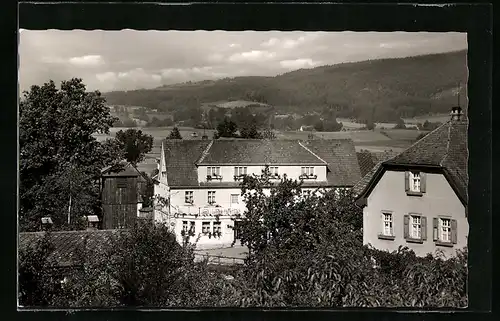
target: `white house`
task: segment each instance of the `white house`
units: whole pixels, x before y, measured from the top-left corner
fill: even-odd
[[[400,246],[405,246],[415,251],[416,255],[423,256],[429,253],[434,254],[441,252],[446,258],[455,255],[456,251],[466,247],[469,228],[467,214],[468,195],[467,191],[468,177],[467,120],[461,119],[462,113],[460,107],[455,107],[452,111],[450,120],[428,134],[399,155],[378,164],[353,188],[358,197],[357,203],[363,207],[363,242],[381,250],[394,251]]]
[[[241,184],[243,176],[254,174],[261,175],[266,166],[277,181],[285,174],[292,179],[303,179],[303,187],[312,190],[319,188],[350,188],[360,180],[361,176],[353,141],[349,139],[339,140],[313,140],[307,141],[285,140],[166,140],[162,142],[161,159],[159,165],[159,173],[155,187],[155,195],[159,195],[167,200],[167,206],[155,205],[155,220],[170,225],[181,243],[183,239],[182,235],[188,231],[195,232],[189,241],[195,241],[198,247],[221,247],[230,246],[238,237],[238,220],[234,221],[235,216],[244,214],[245,206],[241,194]]]

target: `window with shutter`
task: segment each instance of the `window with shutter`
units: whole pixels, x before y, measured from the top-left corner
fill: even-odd
[[[453,244],[457,244],[457,235],[458,231],[457,230],[457,221],[455,220],[451,220],[451,241]]]
[[[409,239],[409,219],[410,219],[409,215],[404,215],[404,237],[405,239]]]
[[[408,192],[410,191],[410,186],[409,188],[410,184],[409,186],[410,183],[409,178],[410,176],[408,171],[406,171],[405,174],[404,182],[405,184],[405,191]]]
[[[433,241],[438,241],[439,239],[439,219],[437,218],[433,218]]]
[[[420,191],[421,193],[425,193],[426,191],[426,173],[422,172],[420,174]]]

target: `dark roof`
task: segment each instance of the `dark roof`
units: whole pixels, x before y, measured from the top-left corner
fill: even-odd
[[[362,177],[364,177],[367,173],[371,171],[373,167],[379,163],[390,159],[398,155],[398,153],[393,151],[375,152],[365,151],[357,152],[357,157]]]
[[[366,188],[372,180],[375,175],[381,168],[382,162],[380,162],[376,164],[361,178],[361,180],[357,182],[354,186],[352,191],[355,196],[359,196]]]
[[[266,140],[253,139],[249,140],[215,140],[206,154],[202,156],[198,163],[203,165],[218,164],[263,164],[291,164],[324,165],[325,163],[302,147],[297,140]]]
[[[111,242],[119,236],[124,230],[84,230],[80,231],[67,231],[49,232],[51,242],[54,246],[54,251],[48,256],[48,263],[53,266],[64,267],[72,266],[80,264],[80,251],[97,249],[99,247],[111,244]],[[31,246],[35,246],[37,242],[43,238],[46,232],[23,232],[19,234],[19,250],[25,249]],[[87,242],[85,248],[85,239]]]
[[[285,140],[215,140],[211,141],[203,140],[164,140],[164,148],[168,185],[172,187],[203,186],[203,183],[198,182],[197,164],[209,165],[214,164],[220,165],[225,164],[283,164],[328,165],[327,177],[328,185],[341,186],[353,186],[361,177],[354,147],[352,140],[341,139],[333,140],[318,140],[309,141]],[[216,182],[209,182],[210,186],[218,186]],[[222,183],[220,187],[229,187],[228,183]]]
[[[429,166],[442,169],[459,196],[466,205],[467,201],[468,167],[468,150],[467,143],[468,121],[448,121],[431,132],[404,151],[392,158],[381,163],[379,167],[385,168],[394,167]],[[360,195],[367,192],[367,188],[377,176],[376,174],[383,171],[380,169],[370,172],[357,184],[356,189]]]
[[[201,156],[204,150],[208,147],[211,142],[210,140],[164,140],[163,143],[164,152],[167,174],[167,181],[169,186],[187,186],[198,185],[198,176],[196,162]]]
[[[140,176],[140,177],[144,178],[142,174],[135,166],[128,162],[124,161],[121,162],[115,165],[109,166],[106,167],[101,170],[101,174],[106,177],[114,177],[118,176],[127,177],[136,177]]]
[[[301,144],[312,152],[326,162],[328,167],[327,176],[328,185],[335,186],[353,186],[360,180],[361,174],[353,141],[350,139],[319,139],[317,140],[312,140],[302,141]]]

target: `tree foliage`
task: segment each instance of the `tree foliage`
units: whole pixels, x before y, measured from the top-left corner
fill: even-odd
[[[123,130],[117,131],[115,138],[121,145],[124,151],[124,155],[126,160],[132,164],[136,164],[144,160],[145,155],[151,151],[153,144],[153,138],[151,135],[145,134],[141,130],[133,129],[128,129],[124,131]]]
[[[237,132],[238,128],[235,122],[226,117],[223,122],[217,125],[216,131],[217,137],[237,137]]]
[[[174,127],[167,138],[168,139],[182,139],[182,137],[178,128],[176,127]]]
[[[56,288],[57,281],[47,285],[33,280],[32,276],[47,273],[47,265],[35,263],[44,261],[47,250],[33,251],[21,256],[20,268],[24,282],[20,283],[24,302],[37,302],[43,306],[100,307],[122,306],[169,307],[364,307],[463,307],[467,305],[467,251],[458,251],[456,257],[446,260],[439,256],[417,257],[413,251],[402,247],[393,253],[377,250],[362,244],[362,212],[354,204],[350,191],[344,190],[304,192],[304,183],[283,177],[279,183],[272,183],[268,169],[261,175],[246,176],[242,184],[242,193],[248,209],[241,218],[241,242],[249,247],[250,253],[244,265],[229,272],[212,269],[205,261],[195,262],[193,248],[187,243],[179,244],[166,225],[140,225],[123,233],[107,246],[87,247],[88,251],[82,251],[83,266],[72,274],[62,288]],[[45,301],[40,301],[39,295],[44,295]],[[32,297],[25,295],[31,289]]]
[[[336,107],[339,117],[355,118],[360,120],[371,117],[374,122],[393,122],[402,117],[411,117],[433,113],[448,113],[450,106],[456,105],[456,97],[453,92],[459,82],[465,83],[467,78],[466,51],[395,59],[385,59],[342,64],[299,70],[272,77],[240,77],[187,84],[178,84],[158,89],[107,93],[106,96],[111,103],[137,105],[169,111],[183,112],[188,108],[198,108],[203,103],[215,102],[231,98],[261,101],[275,107],[278,112],[286,114],[298,113],[303,114],[304,110],[321,112],[326,104]],[[465,86],[460,94],[466,96]],[[377,107],[373,114],[373,106]],[[179,117],[185,119],[190,117]]]
[[[109,133],[109,129],[115,120],[111,115],[100,92],[87,92],[82,80],[77,78],[61,82],[60,89],[51,81],[41,86],[32,86],[30,90],[25,92],[19,106],[20,172],[20,230],[37,230],[42,216],[52,216],[53,220],[62,222],[68,213],[69,201],[71,196],[73,211],[82,213],[96,207],[96,179],[100,173],[101,168],[115,162],[119,154],[115,144],[108,142],[98,142],[92,134],[99,133]]]

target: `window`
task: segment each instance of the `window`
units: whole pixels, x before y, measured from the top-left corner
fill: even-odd
[[[221,223],[220,221],[218,222],[213,222],[213,233],[221,233]]]
[[[182,230],[186,232],[188,231],[188,221],[183,221],[182,224]]]
[[[274,167],[269,167],[269,171],[271,176],[277,176],[279,175],[278,171],[278,167],[276,167],[272,166]]]
[[[303,175],[310,176],[314,175],[314,167],[302,167],[301,170],[301,174]]]
[[[422,217],[418,216],[411,215],[410,218],[410,237],[413,239],[421,239],[421,233],[422,229],[421,218]]]
[[[234,167],[234,173],[235,171],[234,175],[237,176],[247,175],[247,167]]]
[[[202,233],[204,234],[208,234],[210,230],[210,222],[202,222]]]
[[[231,194],[231,200],[230,198],[231,204],[238,204],[239,202],[239,194]]]
[[[382,214],[383,218],[383,229],[382,234],[385,236],[393,236],[393,217],[392,213],[384,213]]]
[[[410,172],[410,191],[415,192],[420,192],[421,183],[420,174],[419,172]]]
[[[207,176],[220,176],[220,167],[207,167]]]
[[[433,218],[433,240],[436,241],[438,245],[447,246],[452,246],[457,243],[457,221],[448,217]]]
[[[193,204],[193,191],[185,191],[185,203],[192,204]]]
[[[215,191],[208,191],[208,203],[210,204],[214,204],[216,202],[215,199]]]
[[[195,221],[190,221],[190,233],[191,231],[194,235],[195,231]]]
[[[439,231],[439,241],[444,242],[450,242],[452,241],[451,236],[451,219],[445,218],[440,218],[439,221],[439,226],[440,224]]]

